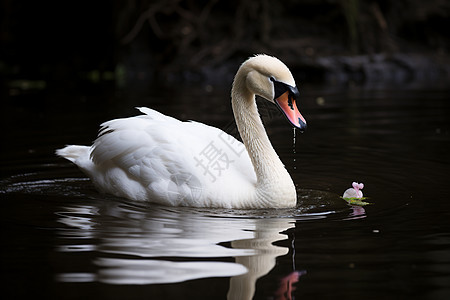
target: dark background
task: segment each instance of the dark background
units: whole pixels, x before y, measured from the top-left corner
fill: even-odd
[[[253,0],[233,1],[205,0],[63,1],[0,0],[0,74],[7,96],[31,90],[54,89],[78,89],[86,85],[110,84],[121,87],[137,82],[170,86],[177,83],[207,82],[214,84],[224,83],[224,76],[232,77],[239,63],[252,54],[265,53],[277,56],[289,65],[299,79],[307,82],[350,83],[364,84],[369,81],[381,81],[385,84],[419,82],[447,84],[449,77],[449,29],[450,1],[442,0],[359,1],[355,0],[295,0],[283,1]]]

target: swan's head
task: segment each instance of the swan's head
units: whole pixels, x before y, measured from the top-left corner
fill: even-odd
[[[248,89],[253,93],[275,104],[282,112],[293,126],[303,131],[306,129],[306,121],[297,108],[297,101],[299,97],[299,92],[297,88],[293,77],[286,65],[277,58],[265,55],[258,55],[249,59],[241,66],[240,70],[246,74],[245,83]]]

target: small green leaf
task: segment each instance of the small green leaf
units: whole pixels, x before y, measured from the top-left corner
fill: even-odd
[[[371,203],[363,201],[361,200],[365,200],[369,198],[367,197],[357,198],[351,197],[353,198],[346,198],[340,197],[350,204],[353,205],[363,206],[371,204]]]

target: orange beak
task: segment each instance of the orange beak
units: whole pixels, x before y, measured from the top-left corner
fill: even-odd
[[[283,113],[291,124],[302,132],[306,129],[307,125],[306,126],[306,121],[299,111],[297,107],[295,98],[291,95],[289,91],[287,91],[274,100],[279,108]]]

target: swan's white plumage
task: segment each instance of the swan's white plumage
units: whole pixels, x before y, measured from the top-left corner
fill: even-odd
[[[103,123],[99,136],[91,148],[83,146],[71,146],[58,150],[56,154],[72,160],[90,177],[98,189],[122,197],[138,200],[149,200],[168,205],[200,206],[221,207],[239,207],[239,199],[233,196],[233,191],[246,192],[251,199],[256,179],[247,151],[237,152],[244,149],[242,143],[219,129],[196,122],[183,122],[148,108],[138,108],[145,115],[113,120]],[[207,159],[201,154],[209,145],[213,145],[220,151],[220,155],[225,155],[229,160],[228,167],[222,159],[221,174],[211,166],[206,169]],[[203,164],[197,163],[203,159]]]
[[[57,150],[57,154],[73,162],[90,177],[94,184],[100,191],[135,200],[145,200],[167,205],[180,206],[239,208],[292,207],[296,202],[296,191],[292,180],[271,145],[259,116],[254,98],[256,93],[272,102],[274,89],[270,77],[295,86],[295,81],[286,66],[276,58],[260,55],[250,59],[241,66],[234,80],[232,92],[232,106],[237,125],[245,146],[233,137],[219,129],[193,121],[183,122],[145,107],[138,108],[143,114],[138,116],[113,120],[103,123],[98,137],[91,147],[81,146],[70,146]]]

